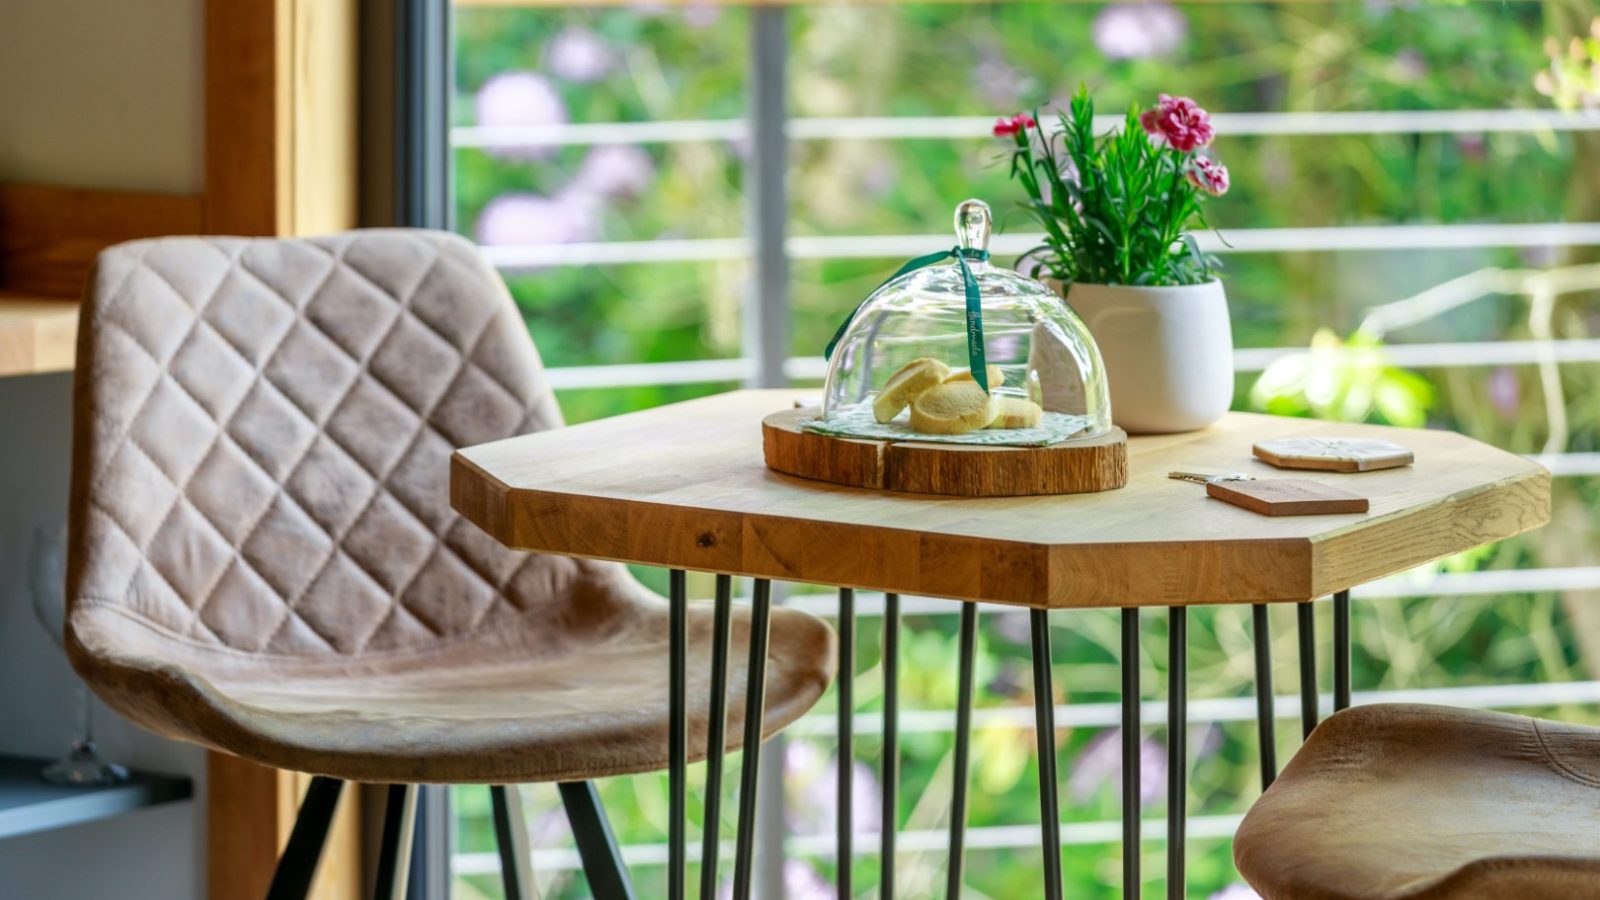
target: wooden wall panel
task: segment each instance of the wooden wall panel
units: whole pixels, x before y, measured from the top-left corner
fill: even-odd
[[[44,297],[77,298],[81,293],[87,272],[99,250],[121,241],[172,234],[192,234],[202,230],[201,200],[193,196],[93,190],[10,183],[0,183],[0,291]]]

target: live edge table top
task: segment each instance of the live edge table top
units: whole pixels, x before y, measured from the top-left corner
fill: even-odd
[[[794,403],[795,389],[734,392],[463,449],[451,460],[452,503],[458,511],[509,547],[771,579],[1053,608],[1309,600],[1543,525],[1549,520],[1550,476],[1539,464],[1451,432],[1401,429],[1235,413],[1203,432],[1129,439],[1130,480],[1126,488],[1093,494],[1003,498],[958,498],[849,488],[775,473],[763,463],[761,419]],[[1313,479],[1369,497],[1369,513],[1272,518],[1208,498],[1203,486],[1166,477],[1175,469]],[[1251,458],[1251,444],[1265,439],[1309,435],[1388,438],[1414,450],[1412,467],[1351,474],[1278,470]]]

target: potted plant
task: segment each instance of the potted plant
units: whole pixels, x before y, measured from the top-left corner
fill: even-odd
[[[1219,419],[1229,408],[1233,394],[1232,338],[1226,300],[1214,259],[1200,250],[1189,229],[1206,226],[1202,202],[1228,190],[1228,171],[1220,162],[1202,153],[1216,134],[1207,113],[1188,98],[1161,95],[1155,107],[1132,109],[1120,130],[1097,136],[1093,130],[1094,107],[1086,89],[1080,88],[1053,134],[1027,113],[996,121],[994,135],[1012,140],[1011,173],[1027,192],[1026,210],[1044,227],[1045,241],[1024,257],[1033,260],[1032,275],[1045,278],[1085,320],[1105,359],[1114,422],[1130,433],[1166,433],[1202,429]]]

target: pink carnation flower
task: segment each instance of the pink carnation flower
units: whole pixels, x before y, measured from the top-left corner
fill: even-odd
[[[1220,196],[1228,190],[1230,182],[1227,167],[1205,156],[1194,156],[1185,172],[1188,181],[1201,191],[1213,196]]]
[[[993,134],[997,137],[1011,136],[1016,135],[1036,124],[1034,118],[1027,113],[1020,113],[1010,117],[1002,117],[997,119],[993,128]]]
[[[1156,106],[1141,114],[1140,123],[1146,132],[1155,137],[1162,139],[1181,152],[1189,152],[1208,145],[1215,136],[1215,130],[1211,123],[1209,114],[1191,99],[1161,94]]]

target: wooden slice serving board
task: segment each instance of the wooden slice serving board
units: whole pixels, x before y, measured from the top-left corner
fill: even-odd
[[[814,407],[773,412],[762,421],[766,466],[791,475],[843,485],[906,492],[978,497],[1037,495],[1096,492],[1124,487],[1128,481],[1127,436],[1119,427],[1097,438],[1040,447],[1014,447],[844,438],[803,430],[802,423],[819,415]]]

